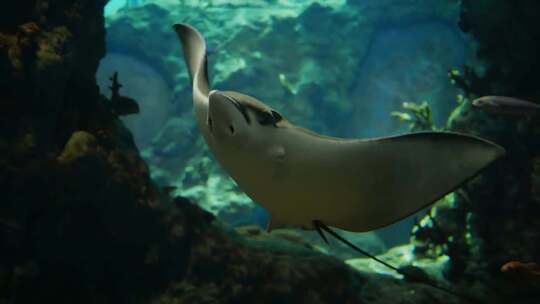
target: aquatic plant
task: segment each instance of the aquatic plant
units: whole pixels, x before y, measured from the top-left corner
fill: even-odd
[[[482,94],[481,92],[492,92],[490,81],[484,77],[480,77],[477,71],[472,67],[464,64],[462,72],[458,68],[453,68],[449,70],[448,75],[451,83],[456,86],[463,90],[467,95],[471,95]]]
[[[407,123],[410,132],[427,131],[435,131],[440,130],[434,124],[432,116],[432,111],[429,105],[426,101],[419,104],[414,102],[403,102],[402,105],[403,109],[407,110],[409,112],[401,112],[397,111],[391,112],[391,116],[399,120],[400,122]]]

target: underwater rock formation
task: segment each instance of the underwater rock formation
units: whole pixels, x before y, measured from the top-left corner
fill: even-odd
[[[159,195],[149,178],[148,168],[139,156],[130,134],[109,107],[110,101],[99,94],[95,76],[99,60],[105,54],[103,7],[106,1],[78,1],[29,1],[12,9],[4,8],[0,14],[3,23],[0,29],[0,98],[2,107],[0,123],[0,182],[2,189],[2,200],[0,204],[0,302],[12,303],[63,302],[83,303],[96,302],[125,302],[134,297],[148,298],[149,291],[185,272],[187,255],[186,239],[169,238],[166,225],[160,223],[161,214],[157,207]],[[158,262],[146,263],[147,252],[158,244],[162,250]]]

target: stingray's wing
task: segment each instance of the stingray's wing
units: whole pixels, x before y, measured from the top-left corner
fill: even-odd
[[[182,44],[184,55],[189,74],[191,76],[193,89],[193,100],[198,119],[202,121],[206,120],[206,116],[208,105],[209,83],[207,75],[206,44],[202,35],[194,28],[186,24],[175,24],[173,27],[177,34]]]
[[[314,154],[310,156],[316,163],[318,158],[319,167],[307,174],[314,175],[318,172],[325,177],[318,182],[314,181],[313,189],[324,189],[326,183],[330,185],[325,192],[314,193],[314,197],[321,197],[312,208],[322,210],[314,220],[320,220],[329,225],[352,231],[367,231],[388,225],[406,217],[433,203],[458,187],[505,153],[503,148],[488,141],[472,136],[454,133],[430,132],[422,132],[398,136],[368,140],[348,141],[334,141],[325,138],[315,139],[327,141],[320,149],[312,148]],[[324,197],[329,190],[335,191],[333,199]]]

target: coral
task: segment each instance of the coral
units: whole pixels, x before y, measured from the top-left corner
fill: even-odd
[[[65,163],[70,162],[80,157],[91,154],[96,150],[97,145],[97,141],[96,137],[89,133],[84,131],[77,131],[72,134],[61,153],[57,158],[58,162]]]

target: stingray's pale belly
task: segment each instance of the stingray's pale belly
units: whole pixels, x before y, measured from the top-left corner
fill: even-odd
[[[347,226],[343,226],[343,223],[350,223],[356,226],[361,222],[368,222],[369,218],[375,215],[376,209],[369,209],[373,204],[363,201],[372,194],[367,192],[361,193],[353,188],[347,188],[343,187],[334,191],[331,189],[314,186],[309,189],[297,191],[292,195],[287,196],[281,200],[274,202],[275,208],[279,214],[290,214],[289,209],[294,208],[297,213],[301,212],[303,221],[311,222],[314,220],[319,220],[329,225],[341,228],[351,228]]]
[[[303,226],[313,220],[313,207],[307,191],[296,191],[287,181],[281,180],[275,180],[272,175],[270,166],[264,166],[260,163],[242,167],[234,165],[226,160],[222,160],[222,164],[225,169],[235,181],[241,190],[247,194],[255,203],[259,204],[269,211],[272,216],[273,220],[285,224],[297,226]]]
[[[253,171],[242,174],[232,174],[241,189],[253,200],[267,209],[275,221],[281,224],[302,227],[311,227],[312,220],[321,220],[330,225],[339,226],[334,224],[351,221],[361,221],[370,215],[370,211],[361,203],[362,197],[369,197],[370,193],[361,193],[367,189],[362,189],[361,185],[356,186],[354,180],[349,180],[350,183],[343,183],[333,184],[332,181],[346,178],[338,171],[324,175],[298,172],[292,172],[284,178],[275,180],[269,172]]]
[[[372,193],[362,183],[356,168],[343,168],[337,163],[314,159],[303,151],[299,151],[289,144],[284,142],[276,144],[284,146],[287,153],[283,162],[277,162],[272,159],[262,157],[260,151],[249,151],[244,155],[260,155],[252,160],[248,156],[240,157],[228,157],[232,153],[215,152],[220,162],[241,189],[256,203],[260,204],[270,212],[274,221],[284,225],[304,227],[311,227],[312,220],[320,220],[330,225],[340,226],[333,224],[354,221],[361,221],[370,216],[371,210],[366,209],[372,204],[362,204],[362,200],[371,199]],[[317,140],[304,145],[311,147],[322,153],[327,153],[328,148],[318,147],[322,142]],[[293,144],[299,143],[299,139],[293,139]],[[339,148],[332,145],[331,149]],[[317,157],[323,155],[317,152]],[[238,159],[244,160],[239,164]]]

